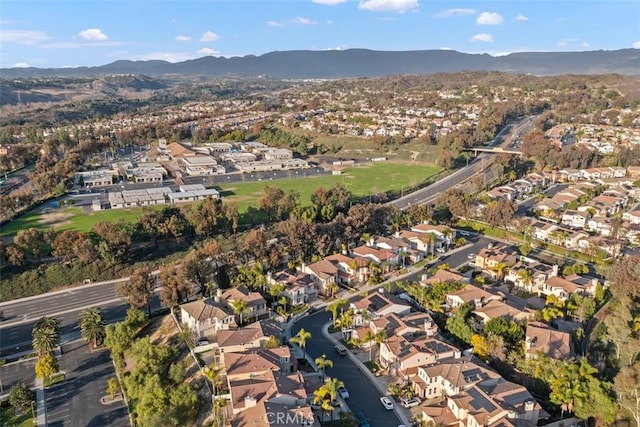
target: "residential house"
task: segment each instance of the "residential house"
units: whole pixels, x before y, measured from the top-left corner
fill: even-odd
[[[283,330],[275,322],[268,320],[260,320],[241,328],[234,328],[219,330],[216,336],[216,343],[221,354],[233,353],[262,348],[272,335],[277,339],[281,340],[283,336]]]
[[[309,265],[303,265],[302,272],[312,275],[319,286],[319,290],[322,294],[326,294],[326,285],[331,282],[352,285],[358,282],[362,283],[367,281],[369,273],[369,268],[370,260],[362,257],[358,257],[352,258],[342,254],[335,254]]]
[[[640,223],[640,206],[636,205],[632,210],[624,212],[622,215],[622,219],[636,225]]]
[[[317,291],[313,277],[308,274],[302,273],[296,274],[292,274],[285,270],[283,270],[273,274],[270,272],[267,273],[267,280],[270,285],[281,284],[286,287],[282,293],[288,300],[290,305],[297,306],[304,304],[314,299],[317,295]]]
[[[436,244],[438,248],[444,245],[449,246],[455,240],[456,234],[455,230],[449,227],[442,225],[433,225],[425,223],[421,223],[411,227],[410,231],[421,233],[429,233],[434,234],[437,240]]]
[[[527,359],[532,359],[537,358],[540,353],[547,357],[559,360],[567,360],[573,356],[571,335],[569,333],[560,331],[552,328],[545,324],[540,322],[528,322],[525,337],[525,355]]]
[[[361,325],[366,323],[367,319],[374,319],[385,316],[392,313],[400,315],[407,314],[411,311],[411,306],[407,301],[389,293],[383,292],[373,292],[359,300],[353,302],[349,305],[355,310],[355,316],[354,321],[355,325]]]
[[[472,312],[475,322],[476,331],[477,330],[481,332],[488,321],[494,318],[501,317],[507,320],[522,321],[530,319],[533,315],[533,313],[525,307],[519,308],[505,302],[496,300],[493,300],[488,302],[480,307],[476,307]]]
[[[591,216],[589,212],[574,210],[567,210],[562,214],[561,223],[568,226],[572,228],[576,228],[580,229],[585,228],[588,220]]]
[[[397,336],[401,336],[411,340],[421,336],[425,336],[429,337],[434,336],[438,333],[438,327],[428,313],[421,312],[417,312],[402,315],[398,315],[394,313],[381,317],[369,320],[369,323],[355,328],[352,336],[363,340],[369,330],[375,335],[384,331],[385,337]]]
[[[355,248],[351,251],[354,256],[371,260],[375,265],[381,267],[384,273],[388,272],[390,266],[398,264],[400,259],[399,255],[391,251],[390,250],[363,245]]]
[[[560,228],[555,224],[547,222],[536,222],[532,227],[532,233],[533,237],[539,240],[545,241],[549,241],[552,234],[556,232]]]
[[[287,404],[265,402],[257,403],[254,399],[248,398],[249,408],[235,415],[231,422],[231,427],[239,427],[276,425],[284,427],[321,427],[320,423],[309,405],[292,406]]]
[[[451,360],[430,366],[418,368],[418,374],[414,379],[414,387],[422,397],[428,398],[420,408],[422,418],[431,423],[444,426],[469,427],[490,426],[495,427],[535,426],[539,419],[547,415],[525,387],[506,381],[496,373],[480,365],[467,360]]]
[[[388,369],[391,375],[402,375],[406,377],[416,372],[417,367],[435,363],[439,360],[453,357],[460,352],[459,349],[434,337],[423,337],[410,341],[404,337],[400,336],[393,336],[388,338],[380,344],[380,350],[379,361],[381,365]]]
[[[274,348],[230,353],[224,355],[224,371],[228,380],[235,380],[250,379],[258,375],[273,371],[278,371],[286,374],[295,373],[297,370],[297,360],[287,345]]]
[[[489,292],[481,288],[474,285],[468,284],[462,289],[452,292],[446,296],[446,303],[449,310],[454,310],[463,305],[470,304],[476,307],[479,307],[491,301],[498,300],[502,300],[503,296]]]
[[[593,250],[596,249],[603,251],[610,257],[616,257],[621,254],[622,248],[622,242],[619,240],[609,238],[603,235],[604,236],[595,236],[579,242],[579,247],[583,252],[592,253]]]
[[[240,286],[227,289],[223,291],[219,290],[222,300],[226,302],[227,306],[233,311],[235,302],[241,300],[245,302],[247,306],[247,313],[237,313],[238,317],[243,319],[243,321],[247,319],[260,319],[266,317],[268,314],[268,310],[266,302],[262,295],[258,292],[248,290],[245,286]]]
[[[505,281],[512,284],[516,289],[530,293],[537,293],[538,288],[550,277],[557,276],[558,274],[558,265],[548,266],[550,265],[538,262],[529,263],[519,262],[510,268],[505,277]],[[526,270],[529,273],[521,273]]]
[[[574,293],[582,295],[587,295],[594,296],[598,282],[597,279],[576,275],[572,275],[564,277],[556,276],[548,278],[539,289],[539,296],[542,296],[546,297],[552,295],[556,296],[559,299],[565,301]]]
[[[510,267],[517,263],[517,252],[513,247],[505,245],[495,246],[492,244],[478,252],[475,259],[475,267],[484,274],[494,279],[497,279],[500,272],[495,270],[497,266],[502,265]]]
[[[420,283],[425,286],[431,286],[437,283],[468,283],[469,279],[457,273],[449,270],[438,269],[434,274],[430,276],[426,273],[422,275]]]
[[[235,317],[232,311],[216,297],[215,299],[210,298],[191,302],[181,305],[181,321],[188,326],[190,330],[194,331],[198,337],[204,337],[208,335],[214,335],[220,330],[236,326],[235,321]]]

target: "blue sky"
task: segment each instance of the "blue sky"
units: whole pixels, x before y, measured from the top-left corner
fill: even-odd
[[[39,67],[91,66],[107,64],[119,59],[141,60],[160,59],[175,62],[209,55],[230,57],[250,54],[259,55],[270,51],[303,49],[318,50],[360,48],[391,50],[451,49],[468,53],[488,53],[494,55],[525,51],[556,51],[609,50],[634,47],[640,49],[640,0],[514,0],[461,2],[450,0],[184,0],[114,0],[106,1],[84,0],[2,0],[0,7],[0,67],[32,66]]]

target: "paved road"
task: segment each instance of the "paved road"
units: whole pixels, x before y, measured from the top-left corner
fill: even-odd
[[[437,182],[424,188],[400,198],[389,202],[401,209],[405,209],[412,205],[416,204],[420,205],[434,201],[439,194],[464,182],[484,170],[488,169],[492,162],[493,154],[486,153],[482,153],[466,166]],[[506,146],[510,144],[514,136],[520,136],[531,128],[532,124],[532,118],[524,118],[512,124],[505,126],[488,145],[491,146]],[[485,180],[490,181],[491,177],[487,178],[485,175]],[[488,175],[492,172],[487,171]]]
[[[91,351],[84,341],[76,341],[63,346],[63,353],[59,361],[61,370],[66,373],[66,382],[49,387],[46,391],[47,423],[48,427],[103,426],[129,426],[129,419],[126,407],[123,401],[105,405],[100,404],[100,398],[106,395],[107,383],[108,379],[115,376],[115,371],[107,349]]]
[[[35,367],[36,359],[32,358],[26,360],[22,360],[0,366],[0,396],[8,394],[13,386],[21,382],[31,388],[35,386]]]
[[[393,411],[388,411],[383,408],[379,400],[381,395],[378,390],[348,357],[342,357],[336,354],[331,343],[322,335],[322,326],[331,316],[329,312],[321,311],[299,321],[292,329],[293,336],[302,328],[311,332],[312,337],[306,344],[306,352],[314,359],[324,354],[334,362],[334,367],[327,370],[327,375],[337,378],[344,382],[346,387],[350,394],[347,404],[354,413],[360,411],[364,413],[375,427],[396,427],[401,423]]]

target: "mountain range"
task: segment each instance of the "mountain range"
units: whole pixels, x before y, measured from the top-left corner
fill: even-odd
[[[103,66],[67,68],[0,68],[0,77],[8,79],[31,77],[76,76],[88,76],[110,74],[141,74],[156,76],[171,74],[214,77],[227,76],[249,77],[264,76],[276,78],[319,78],[374,77],[406,74],[417,75],[466,71],[497,71],[538,75],[583,74],[603,74],[614,73],[628,75],[640,75],[640,49],[629,49],[574,52],[523,52],[494,57],[488,54],[469,54],[450,50],[378,51],[362,49],[315,51],[306,50],[270,52],[260,56],[250,55],[230,58],[209,56],[176,63],[158,60],[139,61],[121,60]]]

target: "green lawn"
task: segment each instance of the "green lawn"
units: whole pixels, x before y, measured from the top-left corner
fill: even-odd
[[[20,415],[16,415],[14,408],[10,406],[2,407],[0,420],[2,426],[20,427],[31,427],[35,425],[33,421],[32,416],[31,409],[29,409],[24,413]]]
[[[110,210],[100,211],[84,214],[82,208],[78,207],[70,207],[68,208],[62,208],[46,214],[32,213],[27,214],[16,219],[2,227],[0,231],[0,236],[12,235],[21,229],[32,228],[54,228],[58,230],[72,229],[83,232],[87,232],[91,230],[96,223],[102,221],[114,221],[122,219],[129,222],[134,222],[142,213],[142,208]]]
[[[237,183],[219,186],[225,200],[237,202],[240,212],[245,212],[249,205],[258,206],[258,202],[262,194],[262,188],[266,185],[276,186],[285,191],[294,190],[300,192],[300,200],[303,205],[309,204],[312,192],[318,188],[323,187],[327,189],[336,184],[344,185],[356,197],[363,197],[375,193],[400,192],[419,185],[429,178],[442,170],[438,167],[421,165],[383,162],[346,170],[340,175],[326,175],[303,179],[288,179],[269,181]]]
[[[441,171],[440,167],[388,162],[381,162],[346,170],[340,175],[325,175],[316,177],[284,179],[268,181],[237,183],[219,186],[224,200],[237,203],[240,213],[244,213],[250,205],[258,207],[263,187],[267,185],[276,186],[286,191],[295,190],[300,193],[300,202],[304,205],[308,205],[313,191],[321,187],[328,189],[337,184],[344,185],[356,197],[363,197],[377,193],[401,193],[418,186],[426,180]],[[0,236],[14,235],[18,230],[32,227],[45,229],[52,228],[59,230],[72,229],[83,232],[89,232],[97,222],[123,220],[133,222],[142,214],[142,208],[107,210],[84,214],[81,207],[70,207],[55,210],[47,214],[31,213],[21,216],[1,228]],[[160,209],[162,204],[154,207]]]

